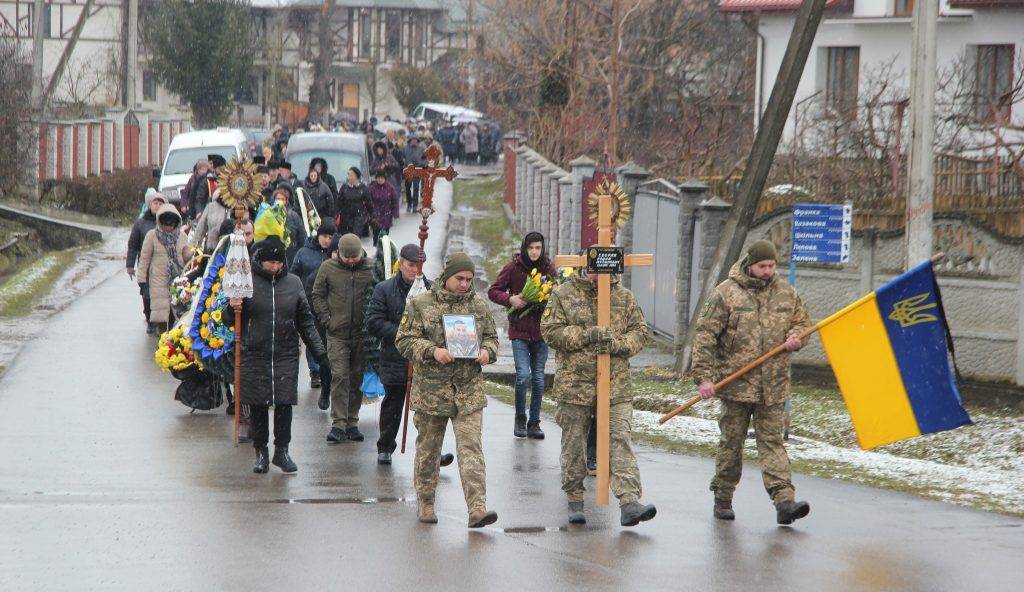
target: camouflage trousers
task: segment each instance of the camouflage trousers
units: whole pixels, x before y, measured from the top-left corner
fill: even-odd
[[[594,412],[594,407],[559,402],[555,419],[562,431],[560,459],[562,486],[570,501],[583,501],[585,479],[587,475],[586,458],[588,433]],[[636,459],[631,447],[631,432],[632,404],[627,402],[613,404],[610,409],[610,488],[621,505],[639,500],[642,493],[640,477]]]
[[[433,502],[439,477],[440,466],[439,461],[448,420],[451,419],[456,439],[456,453],[463,490],[469,512],[486,509],[486,475],[481,440],[483,410],[450,418],[445,416],[432,415],[417,411],[414,416],[414,424],[417,430],[414,482],[418,500]]]
[[[329,335],[327,339],[327,351],[331,367],[330,371],[331,377],[330,394],[331,406],[330,413],[333,427],[344,429],[357,426],[359,413],[363,398],[361,390],[365,361],[361,337],[349,339],[339,339]]]
[[[721,433],[718,451],[716,457],[716,472],[710,487],[717,499],[730,500],[741,477],[743,448],[751,418],[753,419],[759,463],[765,488],[775,503],[794,500],[794,489],[791,481],[790,462],[783,443],[785,415],[785,403],[769,405],[723,400],[719,425]]]

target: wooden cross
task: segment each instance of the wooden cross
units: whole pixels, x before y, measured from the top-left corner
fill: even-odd
[[[424,153],[424,157],[427,162],[427,167],[417,167],[410,164],[403,171],[403,175],[406,180],[423,179],[423,186],[420,193],[421,203],[420,211],[421,219],[418,236],[419,242],[419,259],[416,263],[417,267],[417,276],[422,276],[422,263],[425,258],[425,243],[428,237],[428,218],[433,213],[432,201],[435,182],[437,178],[443,178],[451,182],[458,174],[452,165],[444,169],[432,166],[438,163],[442,155],[439,147],[436,143],[430,145]],[[405,453],[406,449],[413,366],[411,360],[408,364],[408,372],[403,417],[403,428],[401,444],[401,453]]]
[[[610,353],[602,353],[597,356],[597,399],[596,403],[597,439],[597,484],[596,497],[598,505],[607,505],[609,500],[610,404]],[[613,236],[614,228],[611,218],[612,195],[603,194],[598,197],[598,238],[595,246],[604,247],[613,246]],[[610,300],[611,278],[609,274],[600,274],[597,279],[597,326],[610,327],[611,304]],[[578,267],[587,265],[587,256],[560,255],[555,258],[557,267]],[[653,266],[653,254],[635,254],[624,256],[624,266]]]

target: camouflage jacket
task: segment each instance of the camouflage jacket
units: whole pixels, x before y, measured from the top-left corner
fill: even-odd
[[[698,320],[693,349],[692,368],[694,380],[698,385],[706,381],[717,382],[810,325],[809,315],[795,290],[776,276],[768,282],[748,276],[744,259],[733,266],[728,279],[716,287],[709,302],[705,305]],[[786,401],[790,397],[789,354],[783,352],[717,392],[717,396],[734,401],[774,404]]]
[[[557,367],[554,385],[555,397],[561,402],[582,405],[594,405],[596,400],[597,356],[606,347],[611,356],[611,382],[610,397],[612,403],[632,401],[632,394],[629,372],[629,359],[641,351],[648,337],[648,327],[634,294],[613,279],[611,294],[611,326],[612,340],[608,346],[591,343],[588,334],[590,328],[596,326],[597,284],[586,279],[574,278],[553,290],[541,321],[541,331],[546,342],[556,351]]]
[[[434,349],[446,347],[442,317],[446,314],[465,314],[474,316],[481,349],[487,349],[491,361],[497,360],[498,342],[496,328],[487,303],[475,293],[455,294],[444,289],[438,282],[430,290],[412,299],[406,307],[394,342],[401,355],[413,363],[413,372],[410,407],[413,411],[449,417],[475,412],[486,406],[480,363],[474,360],[458,359],[446,365],[439,364],[433,357]]]

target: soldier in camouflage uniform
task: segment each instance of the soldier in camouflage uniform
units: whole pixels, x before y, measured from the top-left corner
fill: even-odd
[[[720,397],[722,409],[719,423],[721,434],[716,461],[716,473],[710,488],[715,494],[714,517],[731,521],[735,516],[731,502],[742,471],[742,451],[751,417],[754,425],[759,462],[765,487],[777,508],[777,522],[787,524],[808,514],[808,503],[795,501],[788,457],[784,445],[785,404],[790,396],[789,353],[776,356],[717,392],[713,383],[731,374],[783,341],[790,353],[803,345],[797,335],[810,326],[809,316],[795,289],[776,276],[777,252],[772,243],[760,239],[751,245],[745,257],[734,265],[727,280],[716,287],[698,320],[693,351],[692,372],[702,398]]]
[[[618,284],[618,278],[611,279],[611,327],[597,327],[597,287],[595,277],[580,273],[554,290],[541,320],[541,329],[544,340],[556,351],[557,369],[553,390],[558,401],[556,420],[562,431],[560,463],[563,489],[569,498],[569,523],[584,524],[584,480],[587,475],[587,436],[596,405],[597,355],[605,352],[611,355],[610,416],[610,487],[620,503],[621,525],[632,526],[655,517],[656,507],[639,503],[642,491],[638,467],[631,446],[632,393],[629,372],[629,359],[641,351],[648,336],[648,327],[633,293]]]
[[[417,433],[414,481],[418,500],[418,518],[420,522],[435,523],[434,498],[439,472],[439,457],[447,424],[451,420],[455,434],[460,476],[469,513],[469,528],[475,528],[494,523],[498,514],[486,509],[485,468],[481,440],[483,410],[486,405],[481,368],[496,359],[498,348],[497,333],[487,303],[473,291],[474,263],[465,253],[454,253],[447,260],[442,274],[430,291],[416,297],[407,305],[394,343],[402,355],[413,363],[411,402]],[[480,355],[475,359],[457,359],[446,349],[442,316],[447,314],[474,315],[480,340]]]

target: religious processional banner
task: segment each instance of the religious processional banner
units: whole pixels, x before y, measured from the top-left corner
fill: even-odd
[[[821,340],[848,408],[861,448],[868,449],[924,434],[947,430],[972,423],[961,401],[948,358],[948,329],[931,260],[916,267],[818,323]]]

